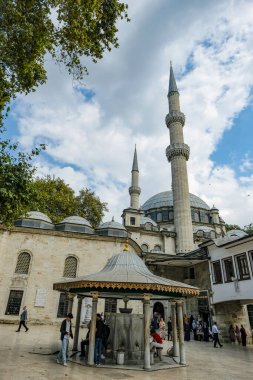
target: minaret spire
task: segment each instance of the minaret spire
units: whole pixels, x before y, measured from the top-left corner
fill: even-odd
[[[137,210],[138,208],[139,210],[139,198],[141,191],[140,187],[139,186],[139,173],[138,166],[137,151],[136,146],[135,144],[135,148],[134,155],[132,169],[132,177],[131,186],[129,187],[130,201],[130,207]]]
[[[170,68],[170,73],[168,97],[169,105],[169,113],[166,117],[166,124],[170,132],[170,145],[166,148],[166,153],[168,160],[171,164],[172,182],[174,217],[174,222],[177,235],[176,240],[176,252],[179,253],[189,252],[194,248],[192,223],[189,192],[187,168],[186,162],[189,158],[190,150],[188,146],[184,142],[183,127],[185,123],[185,116],[180,110],[179,94],[173,70],[171,63]]]
[[[176,92],[177,93],[179,93],[177,87],[175,78],[172,65],[172,61],[170,61],[170,75],[169,84],[168,97],[172,94]]]
[[[138,164],[137,153],[136,145],[135,144],[134,158],[133,160],[132,171],[137,171],[139,172],[138,168]]]

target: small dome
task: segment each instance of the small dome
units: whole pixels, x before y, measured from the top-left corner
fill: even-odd
[[[147,223],[151,223],[153,226],[157,227],[157,223],[150,218],[148,217],[141,217],[141,223],[139,224],[144,225]]]
[[[229,230],[231,231],[227,231],[225,235],[225,236],[230,237],[236,237],[240,238],[246,236],[247,236],[249,235],[245,232],[241,230]]]
[[[117,222],[116,222],[113,220],[109,222],[105,222],[101,224],[98,228],[101,230],[102,229],[112,229],[110,228],[115,229],[124,230],[124,231],[126,230],[124,226],[121,223]]]
[[[173,195],[172,191],[164,191],[166,192],[162,192],[155,195],[150,198],[143,204],[142,209],[146,211],[151,209],[155,209],[165,207],[173,206]],[[193,194],[190,193],[190,203],[191,207],[199,208],[207,210],[210,210],[210,207],[201,199],[197,196]]]
[[[29,212],[28,212],[26,217],[22,217],[24,218],[33,219],[43,221],[48,223],[52,223],[51,219],[45,214],[41,212],[37,211],[31,211]]]
[[[72,224],[83,225],[91,227],[91,226],[90,222],[86,219],[82,217],[78,216],[70,216],[65,218],[60,222],[61,224],[64,223]]]

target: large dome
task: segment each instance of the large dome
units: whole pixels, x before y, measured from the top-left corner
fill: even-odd
[[[145,211],[152,209],[155,209],[165,207],[173,206],[173,195],[172,191],[166,191],[157,194],[148,199],[142,206],[142,209]],[[204,209],[206,210],[210,210],[210,207],[201,199],[195,195],[190,193],[190,203],[191,207]]]

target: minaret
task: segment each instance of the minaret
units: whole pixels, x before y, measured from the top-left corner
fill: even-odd
[[[169,162],[171,162],[172,184],[173,198],[174,218],[174,222],[177,235],[176,240],[176,253],[183,253],[188,252],[194,249],[192,223],[189,192],[187,169],[186,161],[188,160],[190,151],[189,146],[184,143],[183,128],[185,121],[185,116],[180,110],[179,95],[173,71],[172,64],[170,67],[170,75],[168,96],[169,108],[169,113],[166,117],[166,124],[170,132],[170,144],[165,151]]]
[[[141,190],[139,186],[139,174],[138,165],[137,154],[136,145],[135,148],[133,161],[132,170],[132,177],[131,186],[129,187],[130,201],[130,207],[137,210],[139,209],[139,198],[141,191]]]
[[[136,145],[135,147],[134,156],[133,160],[131,186],[129,187],[130,201],[130,208],[124,209],[122,214],[123,222],[124,226],[131,228],[132,238],[136,239],[140,238],[133,231],[139,228],[141,223],[141,217],[145,214],[143,210],[140,209],[140,201],[139,201],[141,190],[139,186],[139,174]]]

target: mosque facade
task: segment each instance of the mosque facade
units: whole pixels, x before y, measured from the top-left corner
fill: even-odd
[[[230,239],[225,230],[225,224],[216,207],[211,208],[199,197],[189,192],[187,162],[190,156],[190,148],[184,141],[183,129],[185,124],[185,117],[180,109],[179,92],[171,65],[168,96],[169,112],[165,119],[170,135],[170,144],[166,150],[166,156],[171,167],[172,183],[172,190],[156,194],[140,205],[141,188],[137,152],[135,147],[131,176],[131,184],[129,188],[130,206],[124,209],[122,215],[123,224],[113,221],[102,223],[95,231],[86,219],[76,216],[67,217],[60,223],[54,225],[47,216],[39,212],[32,212],[16,221],[14,228],[8,229],[0,224],[0,255],[1,259],[0,276],[0,323],[16,322],[21,309],[25,304],[28,308],[30,320],[34,323],[58,323],[70,306],[74,308],[77,301],[72,295],[53,291],[53,283],[67,279],[94,273],[102,269],[111,256],[122,251],[127,238],[132,251],[142,258],[151,271],[157,275],[201,288],[200,297],[186,301],[183,312],[197,316],[209,323],[218,316],[213,305],[215,288],[212,281],[212,266],[210,267],[210,255],[205,246],[206,242]],[[124,305],[114,299],[99,302],[99,311],[104,313],[116,311]],[[249,329],[249,319],[244,303],[242,308],[237,298],[237,314],[233,313],[233,321],[243,321]],[[151,304],[154,311],[158,311],[167,321],[170,315],[169,302],[164,301]],[[81,321],[86,322],[90,319],[91,301],[87,296],[82,302]],[[142,313],[141,302],[129,301],[135,313]],[[224,318],[220,317],[219,322],[225,326],[229,317]],[[253,278],[253,265],[249,280]],[[220,305],[216,310],[223,310]],[[235,234],[240,241],[241,236]],[[223,298],[222,303],[227,302]]]

